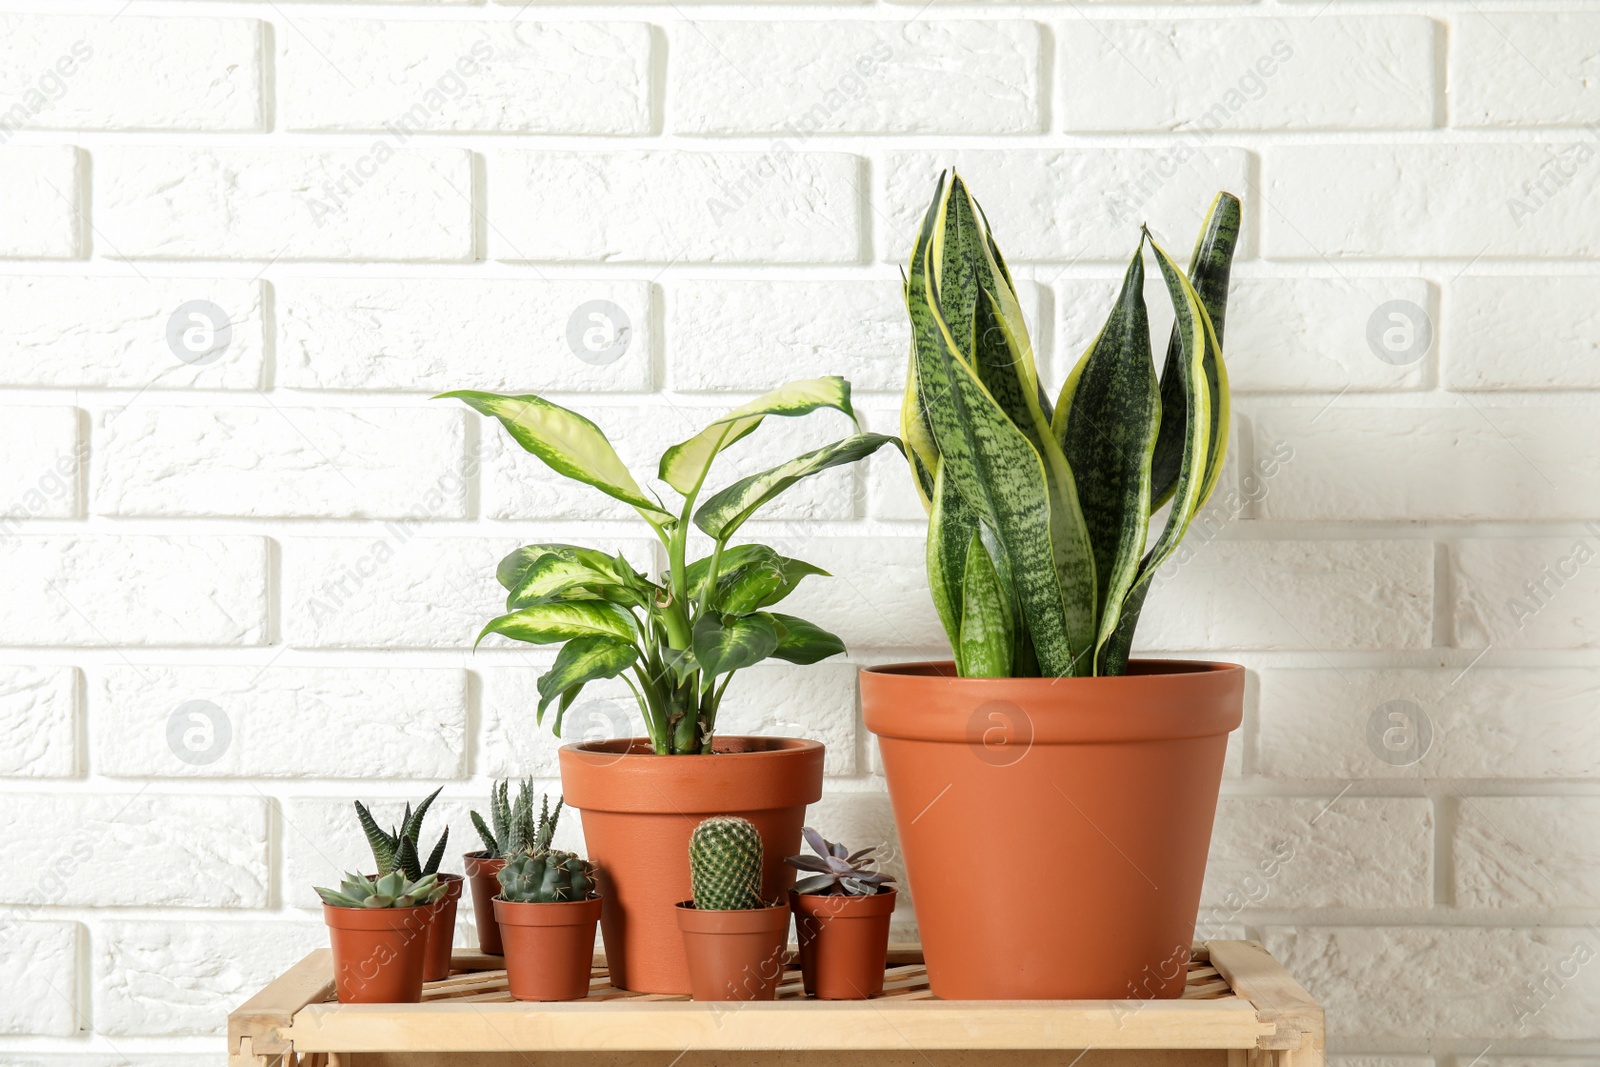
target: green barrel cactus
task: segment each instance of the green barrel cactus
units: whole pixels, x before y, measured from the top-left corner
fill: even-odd
[[[767,906],[761,895],[763,848],[759,832],[749,820],[732,816],[715,816],[700,823],[692,833],[689,852],[694,907],[700,910],[748,910]]]
[[[510,858],[497,876],[502,888],[501,896],[505,901],[521,903],[554,903],[586,900],[593,894],[595,883],[595,867],[575,854],[545,849],[535,852],[523,852]]]

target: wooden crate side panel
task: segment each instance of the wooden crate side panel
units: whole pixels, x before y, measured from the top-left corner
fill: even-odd
[[[1071,1050],[916,1050],[828,1053],[828,1067],[1069,1067],[1231,1067],[1227,1050],[1116,1050],[1094,1049],[1084,1052]],[[816,1052],[727,1052],[706,1050],[683,1053],[655,1052],[569,1052],[540,1054],[537,1067],[799,1067],[818,1067]],[[522,1053],[365,1053],[347,1056],[339,1067],[529,1067],[529,1059]]]

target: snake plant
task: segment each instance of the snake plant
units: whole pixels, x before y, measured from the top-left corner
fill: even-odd
[[[1144,228],[1107,322],[1051,404],[1039,381],[1014,282],[980,207],[954,171],[942,176],[918,235],[903,289],[914,336],[901,419],[905,450],[928,516],[927,565],[933,598],[963,677],[1091,676],[1126,673],[1133,634],[1154,578],[1218,483],[1228,443],[1229,392],[1221,345],[1230,267],[1240,221],[1240,202],[1227,192],[1215,197],[1186,274]],[[1143,292],[1148,244],[1176,314],[1162,373],[1157,377]],[[1166,521],[1149,546],[1152,516],[1169,505]]]
[[[562,716],[588,682],[621,676],[634,691],[653,750],[659,754],[710,753],[721,699],[734,672],[770,657],[807,665],[845,650],[838,637],[800,618],[765,610],[788,595],[803,578],[826,571],[758,544],[729,544],[742,525],[792,484],[815,473],[857,461],[899,439],[874,433],[856,433],[700,497],[717,455],[755,431],[768,416],[796,417],[829,407],[855,419],[848,382],[836,376],[792,382],[718,418],[692,437],[668,448],[659,460],[657,479],[682,499],[673,509],[640,486],[598,426],[579,414],[535,395],[511,396],[473,391],[443,393],[499,420],[515,441],[558,473],[631,505],[652,530],[667,553],[666,570],[654,581],[634,569],[621,555],[565,544],[535,544],[520,548],[500,561],[496,575],[508,592],[505,613],[489,621],[478,637],[497,634],[530,644],[561,644],[553,666],[538,681],[537,721],[556,703],[555,731],[559,737]],[[711,554],[691,562],[687,556],[692,526],[711,538]]]

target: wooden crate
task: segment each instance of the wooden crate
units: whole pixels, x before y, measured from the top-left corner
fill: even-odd
[[[696,1004],[683,997],[630,994],[610,988],[602,956],[597,957],[587,1000],[555,1004],[518,1003],[509,999],[500,958],[458,951],[451,977],[429,985],[417,1005],[342,1005],[334,1001],[330,951],[313,952],[229,1016],[230,1067],[792,1067],[983,1067],[990,1064],[1071,1067],[1325,1067],[1323,1009],[1254,941],[1215,941],[1195,946],[1182,999],[1165,1001],[942,1002],[931,997],[919,948],[899,945],[892,949],[884,996],[867,1001],[818,1002],[804,997],[797,969],[790,965],[776,1003]]]

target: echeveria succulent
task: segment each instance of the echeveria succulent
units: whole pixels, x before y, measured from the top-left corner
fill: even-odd
[[[816,856],[802,855],[786,858],[785,863],[799,870],[812,873],[795,884],[795,892],[804,895],[871,895],[884,891],[894,878],[877,870],[877,858],[871,856],[877,845],[852,852],[844,845],[828,841],[814,829],[806,827],[803,832],[807,842],[815,852]]]

